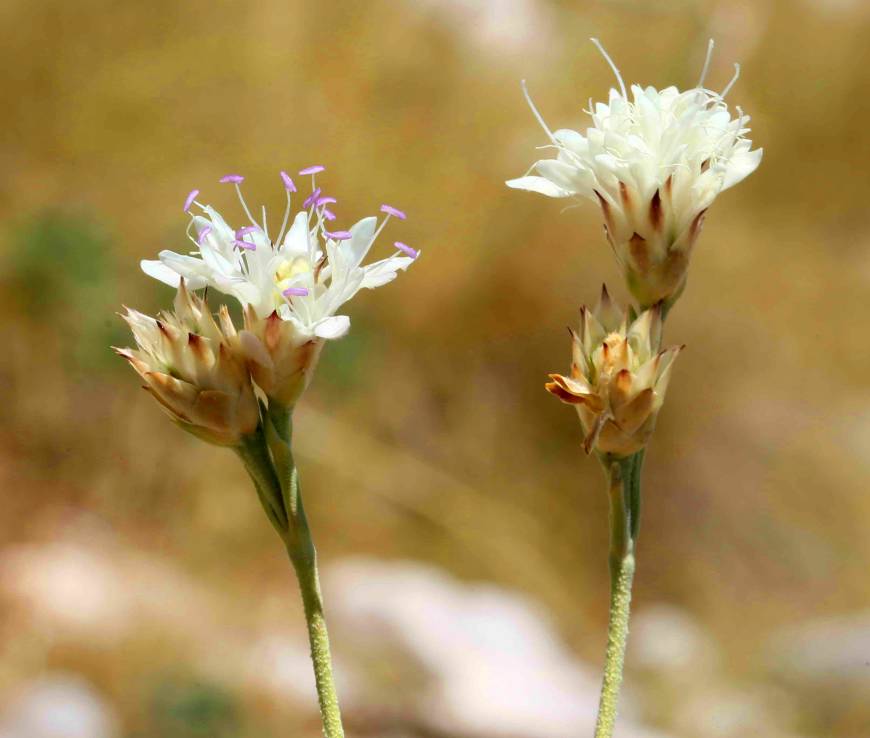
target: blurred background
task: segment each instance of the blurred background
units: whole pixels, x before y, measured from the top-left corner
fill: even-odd
[[[668,323],[668,341],[685,343],[646,463],[644,508],[621,738],[867,738],[870,734],[870,385],[870,208],[870,5],[860,0],[699,0],[579,2],[532,0],[169,2],[0,1],[0,60],[6,109],[0,124],[0,332],[0,737],[5,738],[314,738],[319,732],[301,610],[290,568],[237,459],[173,428],[110,347],[131,341],[117,313],[123,303],[149,312],[168,306],[173,292],[140,273],[138,260],[184,245],[182,202],[192,188],[238,223],[238,203],[218,177],[239,170],[250,202],[283,207],[278,170],[325,164],[321,184],[338,197],[343,227],[388,202],[410,213],[387,234],[423,250],[419,264],[388,287],[353,300],[351,334],[328,347],[296,419],[298,454],[321,559],[348,732],[360,738],[566,738],[591,734],[608,615],[607,504],[599,465],[582,454],[577,416],[543,391],[545,375],[569,367],[568,326],[606,280],[621,298],[625,293],[591,205],[561,213],[564,203],[506,189],[503,180],[523,174],[544,138],[520,94],[523,77],[551,127],[585,127],[587,99],[603,99],[614,80],[588,37],[600,37],[628,81],[688,87],[697,81],[709,36],[718,42],[708,83],[721,89],[740,60],[744,73],[728,99],[752,115],[752,139],[766,150],[761,169],[715,203],[695,253],[688,289]]]

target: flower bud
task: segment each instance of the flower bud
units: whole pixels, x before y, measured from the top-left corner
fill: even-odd
[[[325,340],[301,330],[294,321],[283,320],[274,312],[264,319],[259,318],[252,307],[245,310],[245,329],[239,332],[240,346],[253,380],[266,396],[270,403],[277,403],[285,407],[293,407],[310,382]]]
[[[259,409],[244,358],[238,348],[238,336],[224,307],[222,311],[220,325],[214,320],[204,300],[188,292],[182,280],[174,304],[175,312],[162,314],[156,319],[128,308],[124,318],[132,329],[138,348],[115,348],[116,353],[125,358],[145,381],[144,388],[157,400],[180,427],[211,443],[224,446],[238,446],[242,437],[255,431],[259,421]]]
[[[564,402],[576,406],[585,434],[584,448],[588,454],[594,448],[598,453],[621,457],[630,456],[643,448],[654,429],[657,413],[662,406],[674,359],[683,347],[674,347],[658,351],[661,335],[661,309],[660,304],[644,312],[632,322],[612,301],[604,287],[599,305],[592,311],[585,307],[581,308],[581,321],[579,333],[572,331],[573,353],[570,377],[551,373],[546,389]]]

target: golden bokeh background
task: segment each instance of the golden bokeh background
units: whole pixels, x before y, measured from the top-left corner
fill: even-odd
[[[694,738],[865,738],[870,735],[870,340],[870,9],[860,0],[698,0],[581,2],[530,0],[171,2],[0,2],[0,54],[5,102],[0,143],[0,331],[0,735],[18,738],[316,736],[319,728],[310,701],[268,671],[262,633],[302,637],[301,611],[289,567],[236,458],[175,430],[108,347],[130,341],[117,313],[122,303],[150,312],[167,306],[173,293],[139,272],[138,260],[184,243],[183,198],[191,188],[234,219],[239,205],[218,177],[239,170],[251,201],[279,209],[284,196],[276,173],[322,162],[344,226],[390,202],[410,214],[387,234],[423,250],[422,259],[390,286],[354,298],[350,336],[329,345],[296,418],[298,456],[322,564],[424,562],[460,588],[488,584],[546,610],[565,655],[597,673],[603,654],[607,609],[607,503],[599,466],[582,454],[577,417],[542,390],[546,373],[568,368],[568,325],[606,279],[618,296],[625,296],[593,206],[561,211],[564,203],[506,189],[502,182],[525,172],[543,138],[520,93],[522,77],[552,127],[583,127],[587,98],[603,99],[614,80],[588,37],[600,37],[627,80],[660,86],[695,84],[709,36],[718,42],[708,82],[723,88],[740,60],[743,74],[728,98],[752,116],[752,139],[766,150],[760,170],[715,202],[696,250],[687,291],[671,315],[666,338],[685,345],[647,459],[635,607],[639,650],[629,657],[626,704],[640,735]],[[415,698],[429,680],[386,650],[373,649],[347,686],[349,735],[385,738],[537,738],[541,733],[437,726]],[[56,734],[25,727],[32,694],[55,685],[102,711],[104,729]],[[363,625],[336,629],[336,658],[354,662]]]

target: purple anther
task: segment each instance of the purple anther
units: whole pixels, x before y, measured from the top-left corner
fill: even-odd
[[[321,165],[314,165],[303,169],[298,172],[299,176],[312,175],[324,171],[325,167]]]
[[[322,197],[318,197],[314,204],[318,207],[328,204],[334,204],[338,202],[334,197],[324,196]]]
[[[235,235],[237,239],[241,239],[245,235],[255,232],[259,232],[260,228],[256,226],[245,226],[240,228],[236,231]]]
[[[196,239],[197,245],[201,245],[205,239],[212,231],[211,226],[206,225],[199,233]]]
[[[307,208],[314,204],[320,196],[322,192],[322,188],[316,188],[303,203],[303,208]]]
[[[404,212],[384,203],[380,208],[380,211],[387,214],[398,218],[402,220],[405,220],[407,216]]]
[[[282,291],[282,293],[285,297],[298,296],[305,297],[303,296],[308,296],[309,292],[308,288],[296,287],[290,287]]]
[[[230,183],[237,184],[241,183],[244,179],[243,175],[233,174],[229,174],[220,178],[219,183]]]
[[[326,208],[322,209],[322,214],[325,219],[329,221],[334,221],[337,216],[333,212]]]
[[[283,169],[280,173],[281,178],[284,184],[285,188],[288,192],[296,192],[297,190],[296,186],[291,178]]]
[[[236,247],[247,250],[256,250],[256,246],[255,244],[238,239],[233,242]]]
[[[337,241],[343,241],[348,240],[352,238],[352,234],[348,231],[339,231],[333,232],[325,231],[325,235],[330,238]]]
[[[417,259],[419,252],[406,244],[398,241],[394,242],[394,246],[400,251],[411,257],[413,259]]]
[[[195,199],[201,191],[197,189],[193,189],[188,195],[185,201],[183,208],[183,212],[188,212]]]

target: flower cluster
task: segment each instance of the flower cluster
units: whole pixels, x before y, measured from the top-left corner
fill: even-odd
[[[620,310],[610,298],[605,287],[595,310],[582,307],[579,333],[572,331],[573,352],[570,376],[551,374],[546,389],[563,401],[576,407],[585,433],[584,448],[588,454],[595,447],[599,453],[620,457],[629,456],[643,448],[654,429],[657,414],[663,403],[674,360],[681,349],[677,347],[659,350],[661,335],[661,307],[657,306],[645,311],[631,322],[628,312]]]
[[[158,260],[141,262],[143,271],[166,284],[176,287],[183,276],[191,290],[209,286],[235,298],[262,318],[274,312],[282,319],[291,322],[301,336],[329,339],[338,338],[348,331],[350,323],[348,316],[336,314],[360,289],[378,287],[391,281],[417,258],[419,252],[397,240],[393,255],[366,265],[362,263],[390,218],[406,219],[403,212],[389,205],[380,206],[385,218],[366,217],[346,230],[329,230],[337,215],[330,209],[337,199],[322,193],[315,176],[325,168],[318,165],[301,170],[299,174],[311,179],[311,192],[304,200],[301,208],[291,219],[293,194],[297,192],[296,184],[286,172],[280,172],[288,203],[275,240],[270,238],[265,209],[259,223],[253,216],[241,193],[242,175],[226,175],[220,181],[234,186],[249,223],[237,229],[232,228],[214,208],[197,200],[199,190],[191,191],[183,207],[191,217],[188,235],[196,250],[192,256],[166,250],[160,251]]]
[[[679,347],[660,350],[662,320],[685,288],[690,256],[701,229],[705,213],[719,193],[741,181],[758,167],[763,153],[747,139],[749,117],[739,108],[733,117],[724,99],[739,76],[739,65],[732,80],[720,94],[704,87],[713,49],[712,39],[698,85],[687,91],[631,85],[631,96],[615,64],[597,40],[592,39],[614,72],[620,90],[611,89],[607,103],[588,104],[592,125],[582,132],[566,129],[551,131],[523,86],[528,104],[547,135],[556,157],[535,161],[527,175],[507,182],[508,186],[556,198],[583,197],[601,207],[606,235],[641,314],[617,310],[605,290],[595,311],[583,307],[580,333],[573,333],[573,360],[569,377],[552,373],[545,389],[577,408],[585,434],[584,448],[615,459],[630,457],[643,449],[653,431]]]
[[[597,203],[602,211],[606,236],[615,253],[633,295],[644,308],[661,301],[672,303],[684,288],[690,254],[701,229],[705,213],[720,192],[740,182],[760,165],[762,149],[751,150],[751,141],[747,139],[749,117],[739,109],[733,117],[724,99],[737,77],[719,94],[703,87],[711,53],[696,88],[681,92],[675,86],[659,90],[632,84],[630,96],[617,69],[601,49],[616,74],[620,90],[611,89],[607,103],[590,104],[591,125],[584,133],[566,129],[551,131],[526,94],[529,103],[557,155],[553,158],[538,160],[531,168],[537,173],[508,181],[508,186],[557,198],[582,197]]]
[[[309,383],[325,340],[339,338],[349,330],[350,319],[337,311],[361,289],[378,287],[391,281],[419,256],[419,252],[397,240],[394,253],[384,259],[363,265],[368,253],[390,218],[405,220],[405,213],[389,205],[381,205],[382,219],[366,217],[345,231],[328,229],[337,216],[330,208],[337,200],[324,194],[315,179],[322,167],[313,165],[298,173],[311,179],[311,192],[291,220],[292,196],[298,189],[289,175],[281,172],[288,203],[275,240],[270,239],[265,210],[257,223],[241,194],[241,175],[226,175],[220,182],[234,184],[249,224],[234,230],[215,209],[198,201],[199,190],[189,193],[183,208],[191,217],[188,235],[197,250],[191,255],[162,250],[158,260],[142,262],[143,271],[178,289],[174,312],[153,318],[129,309],[124,316],[133,331],[138,349],[116,349],[146,381],[146,386],[179,425],[202,438],[221,445],[238,446],[244,437],[256,430],[259,420],[258,398],[291,409]],[[204,300],[189,291],[207,287],[236,298],[243,306],[244,326],[235,328],[226,306],[221,306],[216,322]]]

